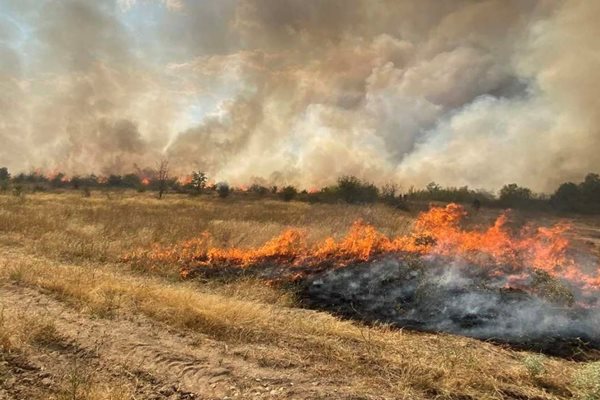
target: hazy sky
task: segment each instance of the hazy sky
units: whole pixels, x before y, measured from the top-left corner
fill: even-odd
[[[15,172],[37,167],[63,170],[70,174],[130,172],[134,164],[151,167],[166,156],[176,174],[202,169],[215,179],[238,184],[260,179],[279,184],[288,183],[309,187],[330,183],[337,175],[352,174],[381,183],[393,181],[406,187],[435,181],[445,185],[465,185],[493,189],[511,181],[539,190],[550,190],[564,180],[579,180],[588,172],[600,170],[600,0],[81,0],[0,0],[0,163]]]

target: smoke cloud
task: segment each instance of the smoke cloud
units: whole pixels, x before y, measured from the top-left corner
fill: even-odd
[[[327,0],[315,2],[300,0],[233,0],[211,1],[171,0],[5,0],[0,7],[0,163],[17,172],[38,167],[63,170],[70,174],[130,172],[134,164],[152,166],[162,157],[167,157],[175,174],[200,168],[216,179],[245,184],[257,178],[309,187],[330,183],[337,175],[351,174],[380,183],[394,181],[405,187],[431,182],[494,189],[513,181],[536,190],[552,190],[560,181],[580,180],[585,173],[600,170],[600,96],[599,2],[580,0]]]

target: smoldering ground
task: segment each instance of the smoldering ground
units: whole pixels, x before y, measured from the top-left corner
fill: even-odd
[[[131,172],[133,164],[152,167],[160,157],[168,157],[174,174],[200,169],[219,180],[246,184],[255,177],[307,187],[327,184],[333,175],[351,174],[379,183],[391,180],[418,185],[434,180],[444,185],[466,185],[494,189],[511,180],[536,190],[546,190],[600,168],[594,149],[600,148],[599,92],[600,86],[598,2],[582,0],[426,0],[329,0],[314,2],[295,0],[244,0],[206,1],[176,0],[48,0],[38,1],[6,0],[0,8],[0,141],[0,159],[14,172],[38,167],[63,170],[70,174]]]
[[[441,258],[404,259],[389,257],[378,261],[330,270],[310,278],[304,287],[303,298],[309,307],[329,310],[344,316],[370,322],[387,323],[397,327],[436,332],[448,332],[568,357],[598,357],[600,348],[600,302],[596,293],[586,297],[587,307],[577,302],[580,295],[576,288],[569,288],[568,283],[551,280],[534,274],[523,282],[528,287],[514,288],[507,287],[509,275],[490,275],[482,271],[483,267]]]

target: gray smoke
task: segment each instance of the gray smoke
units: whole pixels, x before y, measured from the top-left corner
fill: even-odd
[[[579,180],[585,173],[600,170],[600,159],[595,154],[600,145],[600,61],[599,26],[600,2],[583,0],[233,0],[211,1],[173,0],[3,0],[0,11],[0,162],[17,171],[38,167],[63,169],[70,173],[126,172],[135,164],[152,166],[160,157],[168,157],[174,174],[200,168],[216,179],[245,184],[255,177],[309,187],[330,183],[335,175],[352,174],[380,183],[393,180],[406,187],[435,181],[447,185],[466,185],[494,189],[513,180],[536,190],[549,190],[564,180]]]
[[[506,288],[506,276],[491,277],[481,273],[480,267],[449,260],[426,258],[416,263],[396,258],[389,258],[384,260],[329,271],[311,279],[305,293],[309,305],[334,311],[343,315],[364,320],[390,323],[396,326],[428,331],[440,331],[513,344],[561,355],[572,355],[572,346],[600,348],[600,305],[597,298],[586,299],[597,302],[587,309],[570,302],[560,301],[529,291]]]

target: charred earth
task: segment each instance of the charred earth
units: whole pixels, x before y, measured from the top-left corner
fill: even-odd
[[[549,288],[546,280],[531,278],[526,287],[520,288],[508,287],[506,276],[488,276],[481,273],[481,269],[464,263],[436,258],[409,258],[389,257],[377,261],[352,265],[345,268],[328,270],[309,277],[303,284],[302,299],[308,307],[327,310],[343,316],[369,322],[382,322],[398,327],[426,331],[458,334],[558,356],[573,358],[597,358],[600,353],[600,312],[597,306],[584,306],[574,301],[569,292],[557,282],[551,282],[556,286]]]

